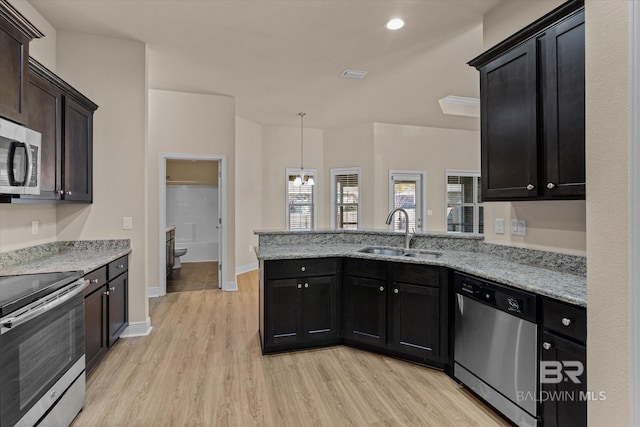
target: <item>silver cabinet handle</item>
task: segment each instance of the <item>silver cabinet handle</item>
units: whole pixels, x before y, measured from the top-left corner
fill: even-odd
[[[399,293],[399,290],[398,289],[394,289],[394,293],[397,294]]]
[[[381,292],[384,291],[384,287],[382,286],[381,285],[379,289]]]
[[[562,318],[562,320],[561,321],[564,326],[570,326],[572,324],[572,320],[568,318]]]
[[[554,184],[550,182],[547,184],[547,188],[551,190],[551,189],[555,188],[555,184]]]
[[[530,191],[534,189],[535,187],[534,185],[530,184],[529,183],[526,187],[527,190]]]
[[[297,286],[298,289],[301,289],[302,288],[302,284],[298,283]]]
[[[120,264],[116,267],[119,269],[123,269],[124,267],[124,265],[122,264]]]
[[[302,272],[305,272],[306,271],[306,267],[304,266],[302,266],[301,269]]]
[[[306,282],[304,285],[305,288],[308,288],[309,286],[308,282],[307,284]]]
[[[112,292],[115,292],[116,288],[115,287],[111,287],[108,289]]]
[[[107,296],[111,295],[110,294],[110,292],[108,291],[104,291],[103,294]]]
[[[59,190],[59,194],[62,195],[66,194],[65,193],[64,190]]]
[[[67,195],[71,196],[72,194],[72,192],[71,191],[67,191],[66,194]]]
[[[547,342],[544,342],[543,344],[543,348],[546,350],[548,350],[552,347],[551,343]]]
[[[97,284],[99,280],[97,279],[91,279],[89,282],[93,284]]]

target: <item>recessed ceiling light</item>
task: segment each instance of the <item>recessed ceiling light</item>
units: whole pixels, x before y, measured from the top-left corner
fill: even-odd
[[[446,114],[474,117],[480,117],[480,102],[478,98],[472,98],[449,95],[439,100],[439,103],[443,113]]]
[[[363,71],[350,69],[346,69],[342,72],[341,76],[345,78],[350,78],[361,79],[365,77],[368,73],[367,71]]]
[[[397,30],[403,27],[404,26],[404,22],[402,19],[398,18],[392,18],[386,25],[386,27],[390,30]]]

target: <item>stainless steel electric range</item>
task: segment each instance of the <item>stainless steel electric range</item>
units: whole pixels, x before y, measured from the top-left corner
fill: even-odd
[[[0,426],[68,426],[85,404],[85,373],[83,291],[84,283],[81,272],[62,272],[0,277]]]

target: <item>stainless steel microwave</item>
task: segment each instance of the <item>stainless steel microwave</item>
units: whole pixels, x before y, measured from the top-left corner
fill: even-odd
[[[0,194],[40,194],[41,158],[41,134],[12,122],[0,118]]]

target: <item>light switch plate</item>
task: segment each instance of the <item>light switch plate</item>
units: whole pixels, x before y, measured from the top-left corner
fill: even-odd
[[[521,236],[526,236],[526,220],[522,220],[512,219],[511,222],[511,233],[512,235]]]
[[[125,230],[131,230],[133,227],[132,221],[132,217],[123,217],[122,222],[122,228]]]
[[[39,234],[39,221],[37,220],[33,220],[31,223],[31,231],[32,235],[36,235]]]
[[[427,210],[427,216],[431,216],[433,215],[433,211],[431,210]]]
[[[501,235],[505,234],[505,220],[503,219],[496,219],[495,222],[495,233],[497,234],[501,234]]]

